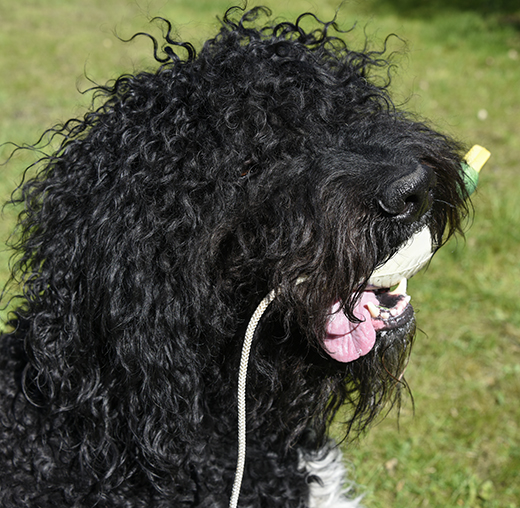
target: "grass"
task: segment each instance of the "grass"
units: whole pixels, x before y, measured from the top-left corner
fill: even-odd
[[[403,0],[360,0],[345,3],[337,18],[345,29],[358,21],[358,29],[348,37],[363,43],[363,27],[377,46],[389,32],[398,34],[407,44],[394,39],[399,67],[394,81],[396,97],[414,111],[431,119],[436,126],[468,144],[479,143],[491,150],[492,158],[484,169],[474,202],[475,218],[464,240],[453,241],[438,254],[427,272],[416,276],[409,284],[421,326],[407,374],[416,406],[406,399],[398,422],[395,410],[386,419],[348,448],[347,453],[355,468],[354,478],[366,491],[365,505],[370,508],[458,507],[477,508],[520,508],[520,311],[520,219],[518,170],[520,157],[520,12],[515,1],[437,0],[427,4]],[[114,30],[123,37],[149,28],[147,17],[162,15],[173,20],[182,39],[201,41],[217,27],[216,17],[230,4],[223,1],[150,0],[139,5],[133,1],[30,0],[15,2],[0,1],[0,142],[34,143],[44,128],[82,113],[90,98],[77,92],[91,86],[85,75],[100,83],[130,70],[151,66],[149,42],[143,39],[126,45],[115,38]],[[276,8],[276,15],[292,17],[302,11],[312,9],[323,18],[330,18],[336,10],[337,2],[267,1],[263,3]],[[0,195],[5,202],[32,156],[21,152],[0,170]],[[6,212],[0,225],[0,235],[5,239],[13,225],[13,212]],[[0,281],[7,279],[8,252],[0,252]],[[7,160],[11,147],[0,147],[0,160]]]

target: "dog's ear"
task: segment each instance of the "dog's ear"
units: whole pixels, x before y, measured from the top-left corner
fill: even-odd
[[[201,375],[205,367],[197,351],[201,346],[203,334],[213,332],[211,316],[218,322],[226,321],[226,310],[208,279],[206,250],[197,228],[212,228],[200,222],[201,197],[195,175],[179,175],[179,159],[189,157],[179,151],[188,134],[175,135],[175,130],[187,115],[179,102],[163,95],[171,86],[170,77],[162,74],[126,76],[98,92],[105,97],[100,107],[79,120],[72,120],[54,131],[54,140],[64,140],[54,153],[40,161],[38,175],[25,181],[14,201],[25,206],[19,218],[18,235],[14,247],[18,253],[14,275],[23,291],[14,326],[28,322],[23,339],[31,367],[25,370],[25,395],[51,413],[63,412],[83,442],[74,442],[75,437],[64,436],[64,443],[84,449],[82,459],[89,468],[98,463],[113,463],[115,469],[126,461],[124,449],[113,457],[113,437],[125,433],[140,442],[127,445],[140,447],[144,442],[165,450],[172,447],[171,436],[176,436],[176,446],[196,442],[195,427],[202,418]],[[174,453],[158,453],[148,458],[150,464],[167,462],[165,469],[175,467],[179,448]],[[162,124],[158,117],[160,111],[164,114]]]

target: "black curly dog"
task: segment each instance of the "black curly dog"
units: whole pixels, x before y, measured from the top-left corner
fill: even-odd
[[[359,502],[344,484],[339,453],[327,436],[328,424],[344,403],[345,434],[365,429],[386,403],[396,403],[415,328],[413,315],[408,304],[399,319],[379,319],[379,327],[358,311],[367,297],[396,307],[387,289],[367,285],[371,274],[420,228],[429,227],[437,247],[460,228],[467,213],[458,144],[393,106],[388,92],[387,65],[382,52],[349,50],[334,23],[321,23],[308,14],[293,23],[258,22],[270,13],[260,7],[246,13],[234,8],[223,18],[221,31],[197,53],[190,44],[173,42],[167,21],[162,50],[153,37],[158,70],[125,76],[97,89],[90,113],[49,131],[50,139],[62,139],[58,149],[38,162],[36,176],[27,176],[12,201],[24,204],[13,245],[17,254],[10,286],[22,288],[0,351],[0,506],[5,507],[226,507],[230,500],[237,462],[237,379],[245,330],[260,301],[274,288],[276,297],[259,322],[253,341],[247,376],[247,451],[239,505],[243,507],[354,507]],[[351,331],[364,326],[378,331],[375,343],[358,336],[355,350],[347,350],[353,339],[331,337],[331,322],[339,314]],[[315,30],[303,31],[301,20],[315,23]]]

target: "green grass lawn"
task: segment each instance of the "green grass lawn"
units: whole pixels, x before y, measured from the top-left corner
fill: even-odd
[[[338,13],[338,22],[346,29],[357,21],[357,29],[346,37],[361,46],[365,32],[378,48],[389,32],[402,37],[391,42],[399,66],[394,77],[395,97],[407,107],[431,119],[435,126],[468,144],[479,143],[491,150],[493,156],[482,172],[480,187],[474,198],[475,217],[465,239],[454,240],[436,256],[427,272],[417,275],[409,284],[420,328],[407,374],[415,404],[406,396],[399,420],[395,411],[345,451],[354,466],[353,476],[365,491],[367,508],[461,507],[520,508],[520,40],[520,7],[516,0],[436,0],[426,3],[403,0],[359,0],[346,2]],[[19,2],[0,0],[0,143],[34,143],[45,128],[83,112],[90,98],[77,92],[92,86],[87,77],[100,84],[122,73],[153,66],[150,42],[144,38],[125,45],[114,36],[115,31],[125,39],[137,31],[150,30],[147,18],[159,15],[172,19],[181,37],[197,44],[218,27],[215,17],[231,4],[223,1],[149,0],[138,3],[132,0],[26,0]],[[265,1],[279,16],[292,16],[311,8],[323,18],[332,18],[339,1]],[[28,153],[17,153],[9,163],[0,167],[0,197],[5,202],[33,156]],[[6,240],[15,216],[7,209],[0,223],[0,236]],[[0,251],[0,281],[8,277],[8,252]],[[0,162],[8,159],[12,147],[0,145]]]

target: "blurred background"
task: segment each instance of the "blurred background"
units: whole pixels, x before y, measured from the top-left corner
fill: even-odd
[[[326,21],[336,16],[342,30],[357,26],[343,38],[355,49],[362,48],[367,37],[372,48],[380,50],[388,33],[395,33],[388,51],[396,51],[393,84],[395,102],[429,119],[431,124],[468,145],[483,144],[493,155],[482,171],[479,188],[473,200],[475,213],[464,238],[454,239],[437,254],[427,271],[414,277],[409,285],[420,328],[406,375],[414,398],[406,395],[399,415],[394,408],[384,420],[344,450],[352,466],[351,475],[363,490],[367,508],[410,508],[417,507],[520,508],[520,78],[520,5],[518,0],[363,0],[343,2],[324,0],[266,0],[260,4],[272,7],[274,17],[291,18],[310,10]],[[148,22],[153,16],[163,16],[173,21],[177,37],[198,46],[218,29],[218,19],[232,3],[222,0],[0,0],[0,201],[5,202],[21,178],[24,168],[36,160],[35,153],[18,152],[7,162],[14,147],[5,143],[34,144],[47,127],[84,114],[91,100],[90,93],[80,94],[95,82],[101,84],[126,72],[155,68],[150,41],[142,37],[128,44],[120,41],[141,30],[160,35],[158,27]],[[16,210],[5,208],[0,223],[0,283],[8,278],[9,254],[4,245],[15,220]],[[341,414],[332,430],[341,425]]]

